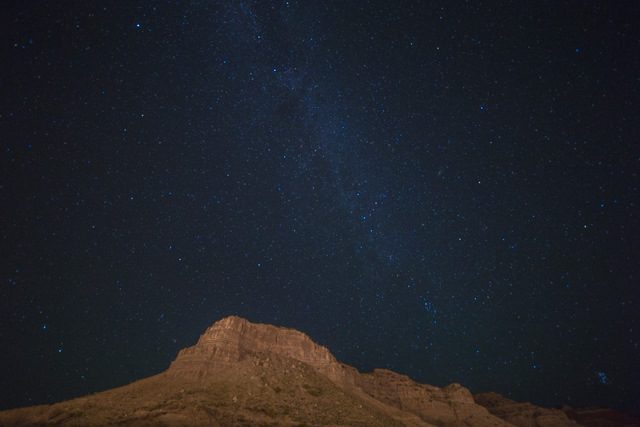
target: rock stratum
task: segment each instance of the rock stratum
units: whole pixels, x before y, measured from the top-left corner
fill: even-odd
[[[571,408],[549,409],[512,401],[494,393],[471,394],[469,390],[457,383],[441,388],[415,382],[406,376],[382,369],[362,374],[354,368],[338,361],[326,348],[315,343],[305,334],[296,330],[264,324],[257,324],[236,316],[229,316],[209,327],[194,346],[183,349],[165,372],[122,387],[55,404],[21,408],[0,412],[0,426],[23,425],[100,426],[109,425],[132,426],[473,426],[553,426],[604,425],[590,423],[585,413]],[[630,417],[622,424],[606,425],[635,425]]]

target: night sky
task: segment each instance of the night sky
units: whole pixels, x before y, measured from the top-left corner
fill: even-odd
[[[307,1],[88,1],[60,2],[43,0],[3,6],[0,26],[0,409],[58,401],[122,385],[166,370],[180,348],[192,345],[208,326],[230,314],[302,330],[344,362],[364,371],[386,367],[438,387],[457,381],[475,392],[492,391],[543,406],[592,404],[640,412],[640,210],[640,7],[636,1],[500,2]]]

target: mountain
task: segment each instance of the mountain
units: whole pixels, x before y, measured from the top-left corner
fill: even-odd
[[[55,404],[21,408],[0,412],[0,425],[55,425],[188,426],[192,425],[217,426],[452,426],[578,426],[562,409],[545,409],[526,403],[514,402],[495,393],[471,394],[469,390],[456,383],[441,388],[415,382],[406,376],[382,369],[362,374],[354,368],[338,361],[326,348],[315,343],[305,334],[296,330],[264,324],[257,324],[236,316],[229,316],[209,327],[194,346],[183,349],[165,372],[122,387]]]

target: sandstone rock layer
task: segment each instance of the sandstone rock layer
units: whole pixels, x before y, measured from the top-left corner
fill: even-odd
[[[239,361],[256,354],[266,354],[271,353],[296,360],[320,368],[324,366],[337,363],[335,357],[325,348],[315,343],[305,334],[296,330],[265,324],[255,324],[237,316],[230,316],[217,322],[202,334],[196,345],[184,349],[180,351],[175,361],[171,363],[167,374],[184,378],[198,379],[227,368]]]

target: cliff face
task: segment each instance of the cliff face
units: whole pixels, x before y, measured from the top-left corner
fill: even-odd
[[[181,350],[175,360],[171,364],[167,373],[171,376],[178,376],[185,379],[198,379],[227,368],[255,354],[266,354],[270,353],[300,361],[318,368],[329,365],[338,363],[334,356],[325,348],[315,343],[305,334],[296,330],[278,327],[265,324],[256,324],[236,316],[230,316],[217,322],[202,334],[196,345]]]
[[[270,325],[252,323],[237,316],[231,316],[223,319],[208,328],[200,337],[196,345],[182,349],[167,371],[167,375],[190,379],[198,379],[230,367],[234,364],[256,354],[264,354],[271,353],[297,360],[313,366],[320,366],[337,363],[335,357],[325,348],[315,343],[304,333],[291,329],[281,328]]]
[[[189,379],[202,379],[222,370],[231,368],[238,362],[257,355],[273,354],[305,363],[340,386],[349,388],[353,386],[358,373],[356,369],[338,362],[328,349],[315,343],[309,336],[297,330],[265,324],[257,324],[236,316],[230,316],[215,323],[202,334],[196,345],[181,350],[166,373],[170,376]]]

